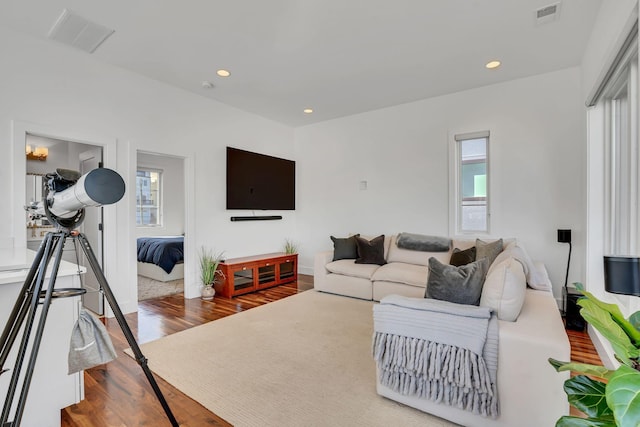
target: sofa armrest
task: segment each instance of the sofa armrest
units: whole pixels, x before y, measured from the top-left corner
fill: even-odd
[[[549,292],[527,289],[525,304],[516,322],[508,322],[500,321],[499,378],[499,386],[501,390],[501,404],[510,408],[514,414],[526,414],[531,402],[535,401],[538,407],[545,407],[545,420],[541,419],[542,415],[530,414],[530,418],[538,421],[536,425],[550,425],[562,415],[568,415],[569,405],[563,389],[564,381],[569,378],[569,372],[556,372],[547,361],[549,357],[567,362],[571,357],[571,350],[569,341],[563,325],[561,316],[554,298]]]
[[[318,290],[323,290],[325,287],[325,279],[329,272],[326,268],[326,265],[332,261],[334,252],[332,250],[316,253],[314,261],[314,288]]]

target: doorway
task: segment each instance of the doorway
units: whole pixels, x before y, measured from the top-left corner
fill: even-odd
[[[138,253],[137,260],[138,301],[153,299],[184,292],[184,278],[185,198],[185,158],[181,157],[143,151],[138,151],[136,158],[136,231]]]
[[[39,136],[27,133],[25,139],[26,151],[34,151],[38,148],[40,153],[46,152],[46,156],[28,156],[26,163],[26,187],[25,202],[29,204],[40,201],[42,197],[42,177],[49,173],[55,172],[57,168],[76,170],[83,175],[94,169],[102,166],[103,151],[102,147],[93,145]],[[87,236],[101,267],[104,265],[103,254],[103,208],[86,208],[83,222],[78,229]],[[82,298],[83,306],[99,315],[104,315],[104,299],[97,278],[91,269],[87,267],[87,273],[81,276],[82,287],[86,288],[87,292]],[[37,250],[46,233],[55,229],[46,219],[29,217],[28,213],[25,222],[27,229],[27,248]],[[82,251],[72,245],[75,240],[67,239],[63,253],[63,260],[86,267],[89,265]]]

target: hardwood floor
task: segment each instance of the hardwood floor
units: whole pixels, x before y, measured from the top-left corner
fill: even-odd
[[[601,360],[588,334],[584,331],[580,331],[566,330],[571,346],[571,360],[577,362],[598,365],[602,365]]]
[[[586,331],[582,331],[566,330],[571,346],[571,360],[577,362],[598,365],[603,365],[589,336]],[[570,415],[574,416],[585,417],[585,414],[579,411],[572,406],[570,409]],[[576,373],[572,372],[572,376],[576,375]]]
[[[140,366],[131,358],[121,352],[129,346],[115,319],[108,319],[106,325],[119,357],[115,361],[85,371],[85,400],[62,410],[61,419],[63,427],[122,427],[170,425]],[[313,288],[312,276],[299,275],[298,282],[284,285],[230,299],[216,297],[212,302],[198,299],[185,300],[181,294],[139,302],[139,312],[126,315],[126,319],[137,341],[141,344],[214,320],[259,306]],[[229,426],[229,424],[156,376],[157,381],[176,418],[181,426],[189,427],[208,426]]]
[[[62,410],[61,417],[63,427],[108,427],[161,426],[170,425],[142,370],[132,358],[122,354],[122,350],[129,347],[115,319],[108,319],[106,325],[119,356],[114,362],[85,371],[85,400]],[[313,276],[298,275],[298,283],[288,284],[231,299],[217,298],[209,302],[198,299],[185,300],[181,294],[140,302],[139,311],[125,316],[128,323],[139,344],[147,342],[214,320],[259,306],[313,288]],[[175,416],[181,426],[189,427],[206,426],[227,426],[231,425],[156,376],[157,381]],[[567,331],[572,347],[572,360],[600,364],[599,358],[587,334],[583,332]]]

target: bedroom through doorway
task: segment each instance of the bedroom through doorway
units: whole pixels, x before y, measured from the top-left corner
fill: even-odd
[[[136,173],[136,228],[138,301],[160,298],[184,292],[184,244],[185,222],[185,195],[184,158],[156,153],[138,151]]]

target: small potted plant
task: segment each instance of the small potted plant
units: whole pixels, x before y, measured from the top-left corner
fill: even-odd
[[[284,252],[288,255],[295,254],[298,252],[298,247],[297,243],[289,239],[285,239],[284,247],[283,248]]]
[[[223,260],[223,252],[216,253],[204,247],[202,247],[199,254],[200,266],[200,276],[203,286],[201,294],[203,300],[212,300],[215,294],[215,290],[214,285],[219,277],[225,277],[221,270],[218,270],[219,263]]]

